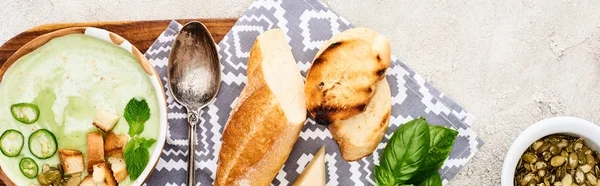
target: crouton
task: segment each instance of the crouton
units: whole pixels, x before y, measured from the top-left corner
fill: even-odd
[[[93,165],[93,174],[92,179],[95,184],[98,185],[116,186],[118,184],[117,183],[110,168],[108,164],[104,163],[100,163]]]
[[[64,174],[69,175],[75,173],[83,172],[84,168],[83,155],[80,151],[68,149],[59,149],[58,151],[59,155],[60,163],[62,167]]]
[[[93,170],[93,165],[104,162],[104,154],[103,145],[104,147],[103,139],[102,135],[100,131],[89,133],[88,132],[87,139],[87,172],[91,174]]]
[[[115,178],[117,182],[120,182],[127,178],[128,174],[125,162],[123,158],[115,157],[108,157],[108,161],[111,167],[111,169]]]
[[[82,181],[79,185],[80,186],[96,186],[96,185],[93,180],[92,177],[91,173],[90,175],[87,175]]]
[[[98,110],[97,114],[96,115],[93,120],[93,125],[101,129],[105,132],[108,132],[112,130],[119,118],[120,117],[116,114],[112,113],[102,110]]]
[[[124,158],[124,151],[120,149],[114,149],[116,150],[112,150],[105,153],[105,156],[108,158],[112,157],[119,158]]]
[[[105,138],[104,149],[105,155],[106,153],[108,157],[111,157],[111,155],[118,155],[118,151],[119,152],[121,153],[120,157],[122,157],[122,154],[126,145],[128,141],[128,139],[127,135],[121,134],[116,134],[112,132],[111,132],[107,134]]]

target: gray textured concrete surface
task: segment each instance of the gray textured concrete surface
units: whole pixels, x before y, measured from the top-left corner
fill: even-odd
[[[486,1],[440,0],[409,1],[401,0],[326,0],[324,2],[355,25],[368,27],[387,35],[391,41],[393,53],[423,76],[448,96],[452,98],[477,117],[474,129],[486,143],[471,161],[448,185],[499,185],[503,159],[513,140],[528,126],[543,118],[566,115],[579,117],[600,124],[600,1],[570,0],[545,1],[541,0],[490,0]],[[106,0],[93,2],[72,0],[0,0],[0,26],[0,44],[26,29],[42,24],[62,22],[160,19],[217,17],[239,17],[252,1],[213,0],[207,1],[180,0],[134,1]]]

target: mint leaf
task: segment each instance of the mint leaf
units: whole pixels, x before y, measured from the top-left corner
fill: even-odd
[[[455,130],[440,126],[430,126],[430,147],[428,151],[427,156],[423,165],[421,169],[418,171],[417,176],[408,181],[408,183],[417,184],[422,182],[433,174],[442,167],[444,162],[448,157],[452,149],[452,147],[458,134]]]
[[[150,157],[148,149],[152,144],[157,141],[153,139],[148,140],[142,137],[138,138],[135,138],[129,141],[125,147],[124,158],[126,164],[126,168],[129,173],[131,180],[136,180],[141,174],[147,165]]]
[[[439,174],[440,173],[435,172],[435,173],[431,175],[425,180],[421,183],[417,185],[419,186],[442,186],[442,182],[441,177]]]
[[[392,173],[389,171],[377,165],[375,165],[374,169],[374,173],[376,180],[377,186],[394,186],[395,182],[395,179]]]
[[[382,168],[392,172],[395,178],[395,182],[402,184],[414,177],[415,177],[425,161],[430,145],[430,134],[429,127],[424,118],[418,118],[402,125],[396,130],[388,142],[382,154],[380,166]]]
[[[137,98],[132,98],[125,107],[124,116],[129,125],[129,130],[128,132],[130,136],[133,136],[137,134],[141,134],[144,129],[144,124],[148,119],[149,121],[150,114],[150,110],[148,104],[145,99],[139,100],[135,99]]]
[[[142,137],[138,138],[138,140],[139,140],[142,147],[145,148],[150,148],[156,141],[155,139],[149,138],[151,139],[146,139]]]

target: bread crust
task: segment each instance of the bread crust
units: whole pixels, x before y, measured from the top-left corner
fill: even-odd
[[[60,162],[64,172],[64,174],[69,175],[74,173],[83,172],[84,170],[83,154],[79,151],[78,150],[66,149],[58,149],[59,157]]]
[[[257,39],[251,51],[248,63],[248,81],[240,95],[224,130],[217,168],[215,185],[269,185],[277,174],[287,159],[300,133],[304,120],[299,123],[293,123],[289,122],[279,101],[265,80],[262,66],[263,52]]]
[[[333,121],[346,119],[364,111],[367,105],[371,100],[374,94],[376,87],[376,83],[384,77],[387,69],[390,65],[390,48],[389,41],[383,36],[372,30],[364,28],[353,28],[336,35],[325,44],[318,52],[307,74],[306,85],[304,90],[307,97],[307,108],[318,124],[328,125]]]
[[[328,127],[335,141],[337,142],[343,157],[346,161],[355,161],[371,154],[378,146],[387,130],[391,111],[391,93],[386,77],[378,83],[375,95],[364,112],[345,120],[336,120],[330,125]]]
[[[96,131],[98,132],[94,132],[88,133],[87,138],[87,170],[90,175],[93,171],[93,165],[104,162],[104,142],[102,134],[100,131]]]

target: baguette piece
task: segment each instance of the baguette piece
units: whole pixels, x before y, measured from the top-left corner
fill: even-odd
[[[342,120],[347,119],[364,111],[367,105],[371,100],[374,95],[376,84],[384,77],[391,60],[390,53],[390,45],[388,40],[383,36],[372,30],[364,28],[353,28],[336,35],[327,42],[318,52],[307,74],[306,81],[306,86],[304,90],[307,97],[307,108],[318,124],[328,125],[335,120]]]
[[[59,159],[64,173],[66,175],[68,175],[84,171],[84,166],[83,155],[80,151],[68,149],[59,149],[58,151],[59,155]]]
[[[287,159],[306,119],[306,109],[305,104],[306,100],[303,90],[303,80],[284,35],[279,29],[267,31],[258,36],[251,50],[248,65],[248,82],[242,91],[238,99],[223,133],[222,144],[218,161],[215,185],[269,185]]]
[[[334,139],[338,144],[343,158],[347,161],[355,161],[364,157],[372,153],[381,141],[388,127],[388,124],[391,112],[391,94],[389,85],[385,77],[378,84],[373,98],[367,106],[365,111],[359,114],[345,120],[336,120],[330,125],[328,127]]]
[[[88,133],[87,138],[87,170],[90,175],[93,171],[93,165],[104,162],[104,143],[102,133],[99,131],[95,132]]]

